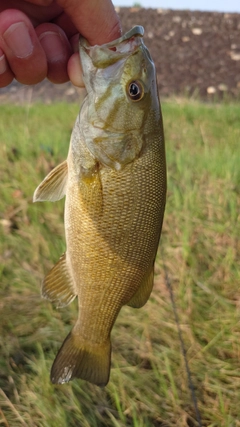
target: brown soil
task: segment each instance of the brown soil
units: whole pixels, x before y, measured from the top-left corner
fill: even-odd
[[[138,8],[122,8],[118,10],[121,19],[124,32],[136,24],[143,25],[145,29],[145,43],[149,49],[156,65],[159,88],[161,96],[182,95],[197,96],[204,100],[209,99],[227,97],[239,98],[240,92],[240,14],[232,14],[148,9]],[[69,83],[62,85],[54,85],[47,81],[32,87],[23,86],[14,81],[8,88],[0,89],[0,102],[17,102],[42,101],[48,103],[58,100],[78,101],[82,94]]]

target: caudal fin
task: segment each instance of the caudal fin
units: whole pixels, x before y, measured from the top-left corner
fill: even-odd
[[[103,344],[95,344],[93,345],[83,341],[71,331],[63,343],[54,361],[51,371],[51,379],[52,383],[63,384],[75,378],[80,378],[102,387],[106,385],[109,381],[111,357],[111,345],[110,340]]]

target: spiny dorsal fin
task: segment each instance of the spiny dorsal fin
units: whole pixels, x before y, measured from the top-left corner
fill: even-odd
[[[149,274],[149,271],[144,277],[143,281],[140,286],[138,290],[127,304],[128,305],[134,308],[141,308],[148,300],[150,296],[153,286],[154,273],[154,269],[152,266]]]
[[[74,333],[74,328],[66,338],[61,347],[54,361],[51,371],[51,382],[57,384],[63,384],[75,378],[80,378],[102,387],[106,385],[109,380],[111,357],[111,344],[109,339],[105,342],[100,344],[83,341],[79,335]]]
[[[33,202],[42,201],[55,201],[59,200],[65,196],[66,191],[66,187],[68,172],[68,167],[66,160],[53,169],[44,179],[37,188],[34,193],[33,198]]]
[[[59,260],[46,276],[43,281],[42,288],[42,296],[47,299],[56,304],[57,307],[63,307],[67,305],[73,301],[77,294],[72,278],[66,263],[66,254],[64,253]]]

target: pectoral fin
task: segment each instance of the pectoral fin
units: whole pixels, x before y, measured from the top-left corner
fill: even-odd
[[[128,305],[134,308],[141,308],[148,300],[150,296],[153,286],[154,273],[154,269],[155,268],[151,267],[150,274],[148,271],[144,278],[139,288],[132,298],[127,304]]]
[[[34,193],[33,198],[33,202],[42,201],[55,201],[59,200],[65,196],[66,191],[66,187],[68,172],[68,167],[66,160],[53,169],[44,179],[37,188]]]
[[[56,304],[57,307],[63,307],[71,303],[76,296],[77,295],[72,278],[66,263],[66,254],[63,254],[57,263],[50,271],[46,276],[43,282],[42,287],[42,296],[47,299]]]

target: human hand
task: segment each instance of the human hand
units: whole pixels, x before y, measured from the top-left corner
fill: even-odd
[[[62,83],[71,80],[74,85],[83,86],[82,76],[78,50],[78,34],[81,33],[92,45],[105,43],[119,37],[121,33],[119,20],[112,4],[111,0],[0,0],[0,87],[7,86],[14,78],[24,84],[35,84],[41,81],[46,77],[54,83]]]

